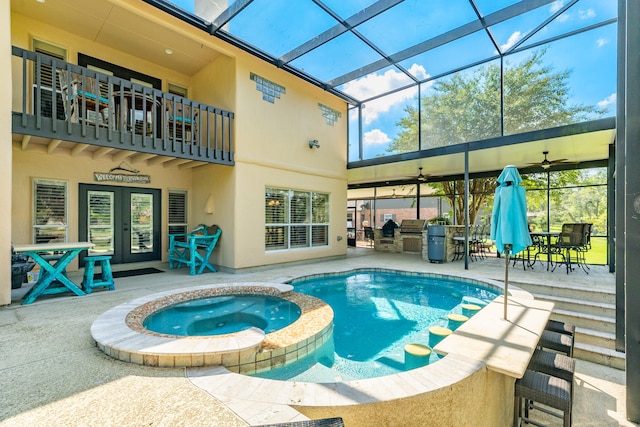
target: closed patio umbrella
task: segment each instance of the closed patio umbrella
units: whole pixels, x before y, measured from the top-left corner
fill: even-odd
[[[498,252],[506,254],[504,294],[504,318],[506,321],[507,315],[508,277],[509,257],[510,253],[515,254],[527,248],[532,243],[528,228],[525,189],[520,185],[522,180],[516,166],[509,165],[505,167],[497,179],[498,185],[495,192],[494,204],[491,223],[491,238],[494,242]]]

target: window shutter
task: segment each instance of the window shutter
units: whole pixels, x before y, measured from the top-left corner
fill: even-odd
[[[299,248],[306,248],[318,246],[329,246],[329,195],[327,194],[272,188],[266,188],[265,193],[265,250],[277,250]]]
[[[186,234],[188,231],[188,224],[187,217],[188,219],[187,204],[187,192],[183,191],[170,191],[168,195],[169,202],[168,211],[168,234]]]
[[[34,210],[33,215],[34,243],[46,243],[53,240],[58,241],[66,241],[67,231],[67,182],[60,181],[34,180]]]

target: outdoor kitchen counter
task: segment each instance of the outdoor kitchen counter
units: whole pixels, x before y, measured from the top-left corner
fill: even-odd
[[[520,297],[509,296],[507,308],[507,320],[504,319],[504,301],[503,296],[499,296],[467,321],[441,342],[435,346],[434,351],[441,355],[454,354],[463,355],[485,363],[490,370],[515,378],[522,378],[531,358],[554,307],[553,303]]]

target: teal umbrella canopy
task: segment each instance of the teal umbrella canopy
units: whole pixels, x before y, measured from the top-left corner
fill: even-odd
[[[525,189],[521,186],[522,180],[516,166],[509,165],[504,168],[497,180],[499,185],[495,192],[494,204],[491,223],[491,239],[495,241],[495,245],[499,253],[505,253],[505,245],[510,245],[510,251],[512,255],[525,249],[532,244],[527,221],[527,211]]]

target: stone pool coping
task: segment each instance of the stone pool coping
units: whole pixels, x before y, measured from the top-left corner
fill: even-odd
[[[241,283],[204,285],[157,293],[132,300],[108,310],[96,319],[91,326],[91,334],[99,349],[115,359],[142,365],[164,367],[189,367],[222,365],[233,371],[246,373],[270,369],[284,364],[312,351],[327,340],[332,331],[333,311],[326,303],[316,298],[292,292],[293,286],[284,284],[253,282]],[[142,323],[147,316],[160,309],[186,300],[218,296],[241,294],[276,296],[293,302],[301,308],[300,318],[288,326],[267,335],[257,327],[227,335],[193,337],[175,336],[153,332],[143,328]]]

